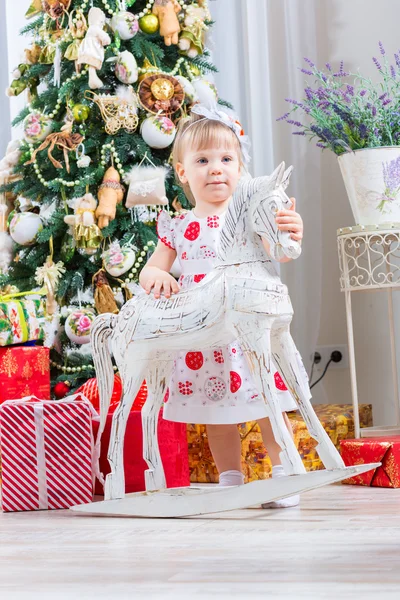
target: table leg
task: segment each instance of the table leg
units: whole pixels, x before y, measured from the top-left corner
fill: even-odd
[[[346,309],[347,330],[348,336],[349,358],[351,386],[354,419],[355,438],[360,438],[360,426],[358,402],[356,367],[355,357],[354,336],[352,314],[351,291],[345,291]]]

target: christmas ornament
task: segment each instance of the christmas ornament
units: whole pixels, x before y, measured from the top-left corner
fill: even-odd
[[[25,14],[25,18],[29,19],[34,16],[38,14],[43,11],[42,4],[42,0],[32,0],[32,1],[28,9]]]
[[[37,234],[43,229],[43,224],[40,216],[32,212],[25,212],[21,213],[14,213],[10,223],[10,234],[13,240],[20,245],[25,246],[33,245],[35,243]]]
[[[73,121],[72,112],[68,109],[66,122],[61,129],[61,131],[48,134],[46,138],[39,147],[35,149],[31,156],[31,159],[25,163],[27,165],[35,163],[37,153],[47,148],[47,154],[54,167],[61,170],[63,167],[62,163],[57,160],[53,157],[52,152],[56,147],[63,151],[65,163],[65,167],[68,173],[70,172],[69,158],[68,153],[77,149],[85,137],[78,133],[72,133]]]
[[[125,207],[129,209],[137,205],[158,206],[164,206],[168,204],[168,199],[166,195],[165,180],[170,168],[165,167],[155,166],[148,157],[146,153],[140,164],[133,167],[126,175],[124,179],[129,186]],[[145,160],[151,164],[143,165]]]
[[[71,3],[71,0],[42,0],[42,9],[48,14],[50,18],[57,21],[67,12],[69,7]]]
[[[139,25],[138,21],[135,16],[131,13],[126,11],[120,11],[122,12],[115,13],[111,20],[110,25],[114,33],[117,33],[122,40],[127,40],[131,39],[135,36],[139,29]]]
[[[207,28],[205,21],[208,12],[204,7],[192,5],[187,7],[182,31],[179,38],[179,47],[182,52],[190,58],[195,58],[204,52],[204,43],[205,31]]]
[[[83,143],[81,143],[76,149],[75,155],[76,153],[77,164],[78,168],[86,168],[90,165],[91,161],[91,157],[85,154],[85,147]]]
[[[185,95],[183,88],[177,78],[167,74],[162,73],[158,73],[146,77],[141,82],[138,89],[138,94],[140,103],[145,110],[152,113],[157,114],[161,111],[166,114],[169,115],[177,111],[182,105],[184,101]]]
[[[71,261],[75,253],[75,247],[76,249],[75,241],[73,236],[73,232],[67,231],[64,236],[61,244],[60,255],[63,262],[67,263]]]
[[[60,278],[66,271],[64,264],[60,261],[54,264],[53,257],[52,240],[51,242],[51,252],[43,266],[36,269],[35,276],[36,281],[40,286],[45,285],[46,291],[46,309],[47,315],[52,315],[56,312],[57,304],[55,297]]]
[[[93,100],[98,106],[105,123],[105,129],[108,134],[113,135],[117,133],[122,127],[129,133],[133,133],[136,129],[138,124],[137,109],[137,97],[131,86],[119,86],[117,89],[117,95],[98,95],[92,92],[86,91],[86,97],[93,93]]]
[[[96,315],[94,311],[90,309],[75,309],[70,314],[66,320],[65,325],[65,332],[68,338],[73,342],[80,345],[85,344],[90,342],[90,330]]]
[[[186,105],[190,105],[196,102],[198,98],[197,97],[197,93],[194,87],[190,81],[185,77],[180,75],[176,75],[175,77],[181,85],[184,91],[185,97],[184,101]]]
[[[83,123],[84,122],[89,118],[90,114],[90,108],[87,104],[77,103],[79,104],[75,104],[72,108],[72,114],[75,121],[79,123]]]
[[[27,142],[33,144],[43,140],[50,134],[52,127],[52,122],[50,118],[44,115],[38,111],[33,111],[25,117],[23,123],[23,127],[24,137]]]
[[[87,24],[86,19],[82,11],[78,11],[72,10],[69,16],[69,29],[70,35],[74,38],[65,51],[64,56],[67,59],[71,61],[76,61],[78,57],[80,47],[83,39],[87,30]]]
[[[139,26],[142,32],[148,34],[152,34],[156,33],[159,29],[159,20],[157,16],[153,14],[147,14],[139,19]]]
[[[210,109],[215,108],[217,104],[218,100],[218,93],[216,88],[214,84],[205,79],[201,78],[197,78],[192,81],[192,84],[196,92],[198,100],[201,105],[205,106]]]
[[[131,245],[127,244],[121,247],[119,241],[113,241],[108,248],[102,255],[105,270],[113,277],[119,277],[131,269],[135,262],[137,249]]]
[[[53,389],[54,396],[58,399],[62,399],[63,398],[69,393],[70,389],[70,383],[66,381],[64,382],[60,382],[56,383]]]
[[[153,15],[157,17],[159,22],[160,36],[164,37],[164,42],[166,46],[177,45],[179,40],[180,24],[177,15],[182,9],[179,3],[175,0],[155,0],[152,11]]]
[[[97,206],[97,202],[91,193],[87,193],[81,198],[75,199],[74,215],[67,215],[63,218],[65,223],[73,227],[73,235],[79,252],[90,255],[95,254],[101,243],[102,239],[101,232],[95,221],[95,211]]]
[[[126,50],[118,54],[115,69],[115,74],[118,80],[125,84],[131,84],[137,81],[138,77],[138,69],[137,65],[136,60],[132,53]]]
[[[96,210],[95,214],[98,220],[98,225],[100,229],[108,226],[110,222],[115,219],[116,211],[116,206],[122,202],[125,190],[124,186],[120,182],[120,176],[118,172],[113,166],[107,169],[104,175],[103,181],[99,188],[97,196],[98,196],[99,204]]]
[[[151,147],[157,149],[162,149],[168,147],[173,143],[176,133],[176,128],[173,122],[167,116],[151,116],[144,120],[141,126],[141,134],[145,142]]]
[[[98,383],[96,378],[91,378],[82,385],[76,392],[77,394],[79,393],[85,396],[92,404],[95,409],[99,414],[100,410],[100,399],[98,387]],[[120,401],[122,393],[122,383],[119,375],[117,373],[114,377],[114,383],[113,390],[110,402],[110,407],[109,412],[112,414],[117,407]]]
[[[94,288],[94,293],[95,307],[98,314],[109,313],[117,314],[120,311],[117,305],[112,291],[108,281],[106,273],[104,269],[101,269],[93,276],[92,281]]]
[[[96,7],[92,7],[89,12],[88,17],[89,28],[79,48],[78,52],[77,65],[88,64],[89,78],[89,87],[92,89],[98,89],[102,87],[103,83],[97,74],[97,70],[101,69],[104,59],[104,47],[111,43],[111,39],[107,33],[103,30],[106,20],[104,12],[100,9]]]

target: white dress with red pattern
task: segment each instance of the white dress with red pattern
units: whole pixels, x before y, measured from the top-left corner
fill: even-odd
[[[263,399],[258,394],[249,370],[248,364],[239,345],[236,341],[227,347],[200,351],[180,352],[176,359],[174,371],[170,383],[168,400],[164,408],[164,418],[178,422],[210,424],[230,424],[256,420],[268,416]],[[220,229],[223,225],[224,215],[198,218],[190,211],[173,219],[163,210],[159,216],[157,226],[158,237],[168,247],[176,250],[182,274],[178,282],[183,290],[193,287],[198,283],[212,270],[219,240]],[[275,380],[282,411],[296,410],[297,406],[278,373],[275,373]]]

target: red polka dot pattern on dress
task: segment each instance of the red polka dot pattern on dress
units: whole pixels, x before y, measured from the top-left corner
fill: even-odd
[[[183,252],[181,256],[182,261],[183,260],[187,260],[188,259],[187,254],[186,252]]]
[[[231,371],[230,374],[230,389],[231,393],[236,393],[240,388],[242,384],[242,381],[240,376],[237,372]]]
[[[186,229],[184,234],[184,238],[190,241],[194,241],[199,237],[200,233],[200,223],[195,221],[195,222],[190,223]]]
[[[227,391],[226,386],[223,379],[214,376],[209,378],[205,382],[204,387],[204,391],[206,395],[210,400],[214,401],[218,401],[222,400],[225,396]]]
[[[204,363],[204,358],[202,353],[200,352],[191,352],[187,353],[185,358],[185,362],[189,369],[190,369],[195,371],[200,370]]]
[[[221,350],[217,350],[213,352],[214,361],[218,364],[223,364],[224,362],[224,358],[223,353]]]
[[[198,283],[202,281],[206,276],[206,274],[200,274],[198,275],[194,275],[194,277],[193,279],[195,283]]]
[[[275,385],[278,390],[283,391],[287,391],[287,388],[279,373],[277,372],[275,372],[274,377],[275,381]]]
[[[215,258],[216,256],[216,252],[211,248],[208,246],[204,245],[200,247],[200,254],[202,258]]]
[[[207,217],[207,226],[211,228],[219,228],[219,216],[215,215],[216,216],[211,216]]]
[[[184,396],[188,396],[193,394],[193,388],[192,390],[193,383],[189,381],[184,381],[186,382],[178,382],[178,389],[180,394]]]

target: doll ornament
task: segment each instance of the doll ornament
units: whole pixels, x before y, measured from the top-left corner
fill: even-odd
[[[180,25],[177,15],[181,10],[181,6],[174,0],[156,0],[152,11],[154,15],[158,17],[160,25],[160,36],[164,37],[164,42],[166,46],[177,45],[179,41]]]
[[[95,254],[100,245],[102,238],[100,230],[95,221],[95,211],[98,203],[91,193],[86,193],[83,197],[76,200],[74,211],[74,215],[68,215],[64,217],[64,222],[73,227],[73,233],[77,247],[81,253],[91,254]]]
[[[89,87],[92,89],[98,89],[102,87],[103,83],[97,74],[97,70],[101,70],[104,59],[104,47],[111,43],[111,39],[107,33],[103,30],[106,20],[104,12],[100,9],[96,7],[92,7],[89,12],[88,17],[89,28],[79,48],[78,53],[77,66],[84,64],[88,65],[89,71]]]
[[[120,176],[118,172],[114,167],[110,167],[106,172],[104,176],[103,181],[99,188],[98,194],[99,204],[96,210],[95,214],[98,220],[98,225],[100,229],[107,227],[111,221],[115,219],[116,213],[116,206],[121,203],[124,195],[125,188],[120,182]]]

